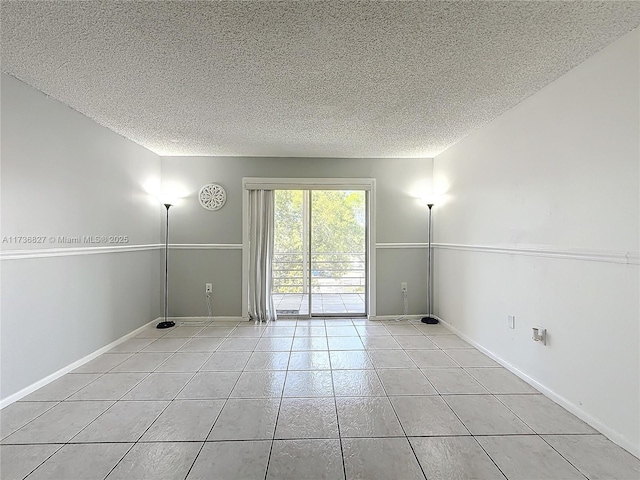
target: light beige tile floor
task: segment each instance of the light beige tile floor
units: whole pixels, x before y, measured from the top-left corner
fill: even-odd
[[[0,411],[0,475],[3,480],[173,479],[397,479],[598,479],[639,480],[640,461],[440,325],[430,326],[415,322],[372,322],[362,319],[279,320],[266,326],[249,323],[178,326],[164,331],[150,328],[94,360]]]

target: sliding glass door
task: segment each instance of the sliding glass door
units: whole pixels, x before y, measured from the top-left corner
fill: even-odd
[[[319,316],[365,314],[366,269],[366,204],[364,191],[325,190],[312,190],[310,194],[310,269],[311,314]]]
[[[274,303],[278,316],[297,315],[309,315],[308,258],[308,226],[308,191],[296,190],[275,190],[275,220],[273,276],[273,291]]]
[[[276,201],[275,218],[274,299],[278,315],[313,316],[357,316],[366,315],[367,246],[367,193],[363,190],[277,190],[275,195]]]

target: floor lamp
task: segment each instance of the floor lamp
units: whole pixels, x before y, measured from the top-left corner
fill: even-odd
[[[427,205],[429,209],[428,224],[428,267],[427,290],[427,315],[421,319],[421,322],[427,324],[438,324],[438,319],[432,314],[433,296],[432,264],[432,211],[433,203],[428,203]]]
[[[165,242],[165,271],[164,298],[164,321],[160,322],[157,326],[158,330],[159,329],[169,328],[175,326],[175,322],[168,320],[168,263],[169,229],[169,210],[172,204],[168,203],[163,203],[166,208],[166,229]]]

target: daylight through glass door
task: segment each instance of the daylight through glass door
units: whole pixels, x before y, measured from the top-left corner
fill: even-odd
[[[366,295],[367,263],[366,240],[367,231],[366,220],[367,205],[365,191],[341,190],[277,190],[275,196],[276,202],[275,215],[274,282],[274,302],[279,316],[357,316],[366,314]]]

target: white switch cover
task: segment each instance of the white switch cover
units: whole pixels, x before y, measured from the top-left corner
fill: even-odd
[[[511,329],[515,329],[515,316],[513,315],[509,315],[508,318],[508,327]]]

